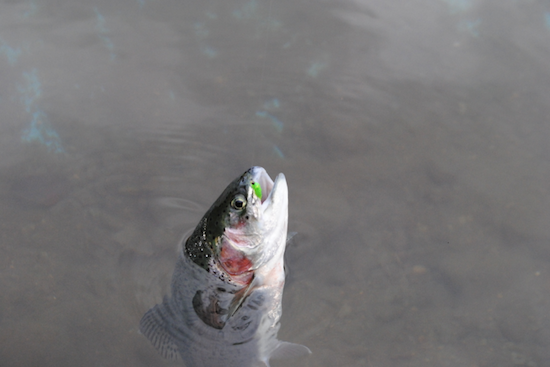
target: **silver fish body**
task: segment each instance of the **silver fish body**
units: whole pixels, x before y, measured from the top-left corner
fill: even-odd
[[[262,167],[252,167],[228,186],[200,221],[191,236],[182,242],[171,285],[171,297],[165,297],[162,303],[155,306],[144,315],[140,323],[140,330],[165,358],[182,359],[187,367],[237,367],[268,366],[271,358],[293,357],[311,353],[307,347],[277,340],[282,311],[281,304],[284,284],[284,252],[286,244],[288,209],[288,190],[284,174],[279,174],[273,183]]]

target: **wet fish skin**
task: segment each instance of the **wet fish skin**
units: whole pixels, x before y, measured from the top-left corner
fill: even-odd
[[[281,305],[284,283],[284,253],[286,242],[288,210],[288,190],[284,174],[279,174],[273,183],[262,167],[252,167],[229,185],[206,213],[188,239],[182,242],[171,285],[171,297],[165,296],[163,302],[155,306],[144,315],[140,323],[140,330],[165,358],[181,359],[187,367],[239,367],[268,366],[271,358],[293,357],[311,353],[307,347],[277,340],[277,334],[280,327]]]

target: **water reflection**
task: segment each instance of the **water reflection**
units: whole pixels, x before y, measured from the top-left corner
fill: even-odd
[[[233,174],[256,164],[286,174],[289,185],[289,230],[297,233],[287,251],[287,276],[280,338],[309,346],[314,354],[305,361],[274,361],[272,365],[351,366],[502,365],[545,366],[549,361],[548,293],[549,151],[548,109],[550,44],[545,1],[429,1],[385,3],[370,1],[229,1],[165,2],[124,0],[119,2],[10,1],[0,4],[0,103],[2,107],[0,175],[2,241],[0,245],[0,359],[11,366],[44,365],[167,365],[138,333],[139,317],[166,294],[176,254],[174,245],[185,231],[192,228]]]

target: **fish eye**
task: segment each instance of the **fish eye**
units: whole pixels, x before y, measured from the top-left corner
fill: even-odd
[[[243,210],[246,206],[247,202],[245,197],[241,194],[239,194],[232,200],[231,204],[232,208],[236,209],[237,210]]]

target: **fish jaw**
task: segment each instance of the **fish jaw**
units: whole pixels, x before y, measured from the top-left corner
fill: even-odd
[[[256,262],[256,270],[262,267],[273,268],[278,262],[282,263],[286,244],[288,220],[288,187],[284,173],[279,173],[274,181],[272,189],[268,196],[262,204],[262,218],[261,227],[263,240],[260,252],[261,256]]]

